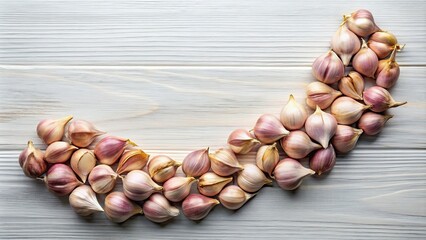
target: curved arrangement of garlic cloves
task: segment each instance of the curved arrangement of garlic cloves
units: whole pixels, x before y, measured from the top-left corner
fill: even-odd
[[[95,193],[91,188],[91,187],[86,185],[82,185],[73,190],[69,197],[69,203],[76,213],[82,216],[88,216],[94,213],[98,212],[102,212],[104,211],[98,201]]]

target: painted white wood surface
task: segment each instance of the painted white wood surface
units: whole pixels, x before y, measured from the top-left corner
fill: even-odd
[[[0,2],[0,239],[30,238],[129,239],[308,239],[426,239],[426,84],[424,80],[426,73],[426,22],[424,1],[301,1],[297,2],[273,1],[57,1],[36,0],[4,1]],[[99,128],[112,134],[131,138],[153,155],[163,153],[181,160],[189,151],[206,146],[217,148],[225,143],[228,133],[238,127],[250,128],[261,113],[278,114],[290,93],[294,93],[299,101],[303,101],[305,85],[314,80],[310,73],[310,65],[317,56],[327,50],[331,36],[340,22],[341,14],[365,7],[372,11],[379,25],[395,33],[400,41],[408,45],[398,57],[401,67],[400,83],[391,91],[395,98],[409,102],[406,106],[389,111],[396,115],[378,137],[362,137],[356,149],[346,156],[340,156],[333,172],[325,178],[308,178],[296,192],[284,192],[276,186],[265,188],[241,210],[233,212],[217,206],[203,222],[194,223],[181,216],[165,225],[154,224],[142,217],[137,217],[121,225],[110,223],[101,213],[88,220],[78,217],[68,205],[67,200],[50,194],[40,182],[25,178],[19,167],[16,158],[28,139],[36,139],[34,128],[39,119],[72,114],[76,117],[93,121]],[[251,154],[240,160],[250,161],[255,157]]]

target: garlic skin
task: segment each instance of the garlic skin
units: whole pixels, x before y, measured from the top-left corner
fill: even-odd
[[[254,134],[258,140],[259,140],[263,143],[268,144],[270,144],[288,135],[289,131],[284,128],[284,127],[278,118],[271,114],[262,114],[264,115],[260,116],[256,123],[254,127]]]
[[[36,178],[39,177],[46,172],[47,168],[47,164],[44,160],[44,153],[39,149],[35,147],[32,141],[28,141],[26,148],[23,150],[19,156],[19,163],[25,175],[32,178]]]
[[[363,100],[363,93],[365,84],[362,75],[355,71],[351,71],[348,75],[344,77],[339,81],[338,86],[339,89],[343,94],[356,100]]]
[[[379,59],[383,59],[389,55],[395,48],[399,51],[400,50],[404,47],[403,45],[399,45],[397,40],[395,36],[391,33],[386,31],[378,31],[371,35],[367,43],[370,49],[371,49],[375,52]]]
[[[271,145],[265,145],[259,148],[257,153],[256,156],[256,164],[258,168],[267,173],[268,173],[270,177],[275,167],[279,161],[279,152],[277,146],[276,148],[276,143],[275,143]]]
[[[116,170],[117,174],[121,174],[132,171],[133,170],[139,170],[143,168],[146,164],[150,156],[150,155],[145,153],[143,150],[139,149],[135,149],[133,150],[128,150],[124,152],[120,159]]]
[[[167,156],[163,155],[158,155],[151,159],[148,163],[147,167],[150,177],[156,182],[161,183],[166,181],[174,176],[178,167],[182,165],[182,163],[176,161]]]
[[[88,180],[90,185],[95,192],[99,194],[104,194],[110,192],[115,187],[116,181],[118,174],[114,172],[112,168],[110,166],[102,164],[103,165],[98,165],[93,168],[89,175]]]
[[[98,142],[95,147],[94,152],[99,162],[103,164],[111,165],[115,163],[120,157],[128,145],[133,146],[137,146],[137,145],[128,139],[112,136],[107,136]]]
[[[69,160],[74,151],[78,148],[66,142],[60,141],[56,141],[58,142],[54,142],[47,147],[44,157],[46,162],[51,163],[63,163]]]
[[[172,178],[168,180],[163,184],[164,192],[164,196],[170,201],[175,202],[179,202],[186,198],[189,194],[191,189],[192,184],[197,180],[193,177],[172,177]]]
[[[348,125],[355,123],[361,116],[364,111],[371,108],[371,105],[364,105],[349,97],[339,97],[339,98],[335,100],[331,106],[331,113],[336,119],[339,124],[343,124]]]
[[[70,124],[68,128],[68,137],[72,144],[78,147],[86,147],[90,145],[94,140],[96,137],[101,135],[105,133],[96,129],[93,124],[87,121],[83,120],[75,120],[70,123]]]
[[[341,79],[344,75],[344,68],[345,68],[343,63],[337,55],[336,53],[331,50],[326,53],[320,56],[313,62],[312,69],[312,73],[315,78],[321,82],[327,84],[331,84],[335,83]]]
[[[146,199],[154,193],[163,191],[163,187],[157,184],[150,178],[148,174],[141,170],[133,170],[126,175],[123,179],[123,191],[126,196],[130,199],[136,201],[142,201]]]
[[[358,123],[358,127],[363,130],[365,134],[370,135],[376,135],[380,133],[383,129],[387,121],[393,117],[393,115],[384,115],[372,112],[368,112],[363,114]]]
[[[206,197],[200,194],[190,194],[182,203],[182,210],[184,214],[188,219],[196,221],[205,218],[214,207],[221,203],[217,200],[212,198]]]
[[[59,196],[64,196],[69,194],[78,186],[84,184],[79,181],[74,173],[71,168],[64,164],[59,163],[51,166],[47,172],[45,177],[43,179],[48,189],[53,192]]]
[[[334,166],[336,161],[336,156],[335,151],[332,145],[330,144],[327,148],[323,149],[320,149],[316,151],[310,160],[309,165],[310,163],[310,168],[314,171],[319,175],[320,175],[331,170]]]
[[[112,192],[106,196],[105,201],[104,211],[109,220],[116,223],[121,223],[127,220],[131,217],[137,214],[143,214],[142,208],[138,205],[134,203],[129,199],[121,192]]]
[[[198,180],[198,185],[197,185],[199,193],[204,194],[202,195],[211,197],[216,195],[220,193],[224,186],[231,182],[233,179],[233,177],[223,177],[219,176],[212,172],[210,172],[203,174]]]
[[[220,148],[213,153],[208,155],[211,161],[211,167],[212,171],[220,176],[229,176],[243,169],[243,167],[238,161],[234,153],[230,149],[224,148]]]
[[[209,171],[211,165],[209,157],[209,148],[205,148],[207,149],[202,149],[194,151],[188,154],[184,159],[182,163],[182,170],[187,176],[198,177]]]
[[[308,135],[305,132],[301,131],[292,131],[286,138],[281,141],[281,145],[284,151],[289,157],[297,159],[301,159],[305,157],[311,152],[314,150],[322,148],[322,146],[316,143],[312,142]]]
[[[307,118],[305,125],[305,129],[310,138],[320,143],[323,148],[327,148],[330,140],[334,135],[336,131],[337,127],[337,122],[334,116],[330,114],[323,111],[317,106],[317,108],[315,112]]]
[[[256,192],[262,188],[265,184],[271,184],[272,180],[268,179],[264,174],[256,165],[252,164],[245,164],[243,170],[238,174],[237,181],[238,186],[244,190],[244,191],[249,192],[251,193]]]
[[[368,47],[364,39],[362,39],[362,46],[360,50],[354,57],[352,61],[352,65],[355,70],[360,73],[367,77],[374,78],[374,75],[378,67],[379,60],[378,59],[377,55],[369,48]]]
[[[232,210],[236,210],[240,208],[249,200],[257,194],[250,194],[245,192],[239,187],[235,185],[231,185],[226,187],[220,192],[220,193],[218,197],[221,204],[226,208]]]
[[[98,212],[102,212],[104,211],[98,201],[95,193],[91,188],[91,187],[86,185],[82,185],[73,190],[69,197],[69,203],[76,213],[82,216],[88,216],[94,213]]]
[[[246,154],[252,150],[252,149],[260,144],[260,142],[256,139],[254,137],[250,132],[244,129],[235,129],[229,136],[227,141],[230,147],[235,153],[240,154]]]
[[[399,64],[395,61],[396,53],[396,48],[395,48],[392,53],[389,59],[387,59],[379,61],[379,64],[375,74],[376,80],[376,84],[384,88],[390,88],[394,86],[399,78],[400,72]]]
[[[329,107],[337,97],[341,96],[342,94],[341,92],[336,90],[328,85],[321,82],[311,82],[306,88],[306,93],[307,97],[306,102],[308,106],[312,109],[316,109],[316,106],[318,106],[322,109],[325,109]]]
[[[345,23],[344,21],[340,26],[339,28],[333,36],[331,43],[331,47],[336,54],[341,58],[344,65],[344,66],[348,66],[353,55],[356,54],[359,50],[361,46],[359,37],[351,31],[348,28]]]
[[[378,86],[374,86],[369,88],[364,91],[364,102],[367,104],[372,106],[370,111],[377,112],[383,112],[389,109],[390,108],[397,107],[405,104],[408,102],[396,102],[390,94],[386,89]]]
[[[71,157],[70,164],[70,165],[73,170],[79,177],[82,181],[84,183],[85,183],[89,174],[96,164],[96,158],[94,154],[91,150],[85,149],[80,149],[76,151],[75,151]]]
[[[293,190],[299,187],[305,177],[315,174],[313,170],[306,168],[298,161],[291,158],[285,158],[279,162],[274,171],[274,177],[280,187],[285,190]]]
[[[68,122],[74,117],[71,116],[66,116],[66,117],[59,119],[46,119],[39,122],[36,129],[37,133],[37,134],[43,142],[49,145],[50,144],[57,141],[60,141],[63,137],[65,131],[65,127]]]
[[[162,195],[158,193],[154,193],[156,194],[151,195],[148,200],[144,202],[143,208],[143,212],[145,217],[151,221],[154,222],[158,223],[162,223],[167,221],[174,217],[178,216],[179,215],[179,211],[180,210],[175,207],[171,206],[167,199]]]
[[[307,113],[306,109],[300,104],[296,101],[293,95],[290,95],[287,103],[283,108],[280,114],[280,120],[284,127],[289,130],[297,130],[303,127],[306,120],[308,114]]]
[[[338,125],[334,136],[331,141],[332,144],[336,151],[337,151],[341,153],[346,153],[354,149],[359,138],[363,132],[363,130],[344,125]]]
[[[375,32],[380,31],[380,28],[375,24],[373,16],[368,10],[362,9],[360,9],[356,11],[344,16],[344,20],[346,23],[349,29],[350,30],[359,36],[364,37],[366,37]]]

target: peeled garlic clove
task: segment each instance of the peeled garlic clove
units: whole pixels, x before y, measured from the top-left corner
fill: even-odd
[[[363,44],[360,50],[354,57],[352,61],[352,65],[355,70],[365,76],[373,78],[376,71],[377,70],[379,61],[377,55],[369,48],[368,47],[364,39],[362,39]]]
[[[288,156],[292,158],[299,159],[306,157],[308,154],[314,150],[322,148],[322,146],[311,141],[309,137],[305,132],[301,131],[292,131],[286,138],[282,140],[281,144],[284,151]]]
[[[357,35],[356,35],[346,27],[346,25],[344,21],[340,26],[339,28],[333,36],[331,43],[331,47],[336,54],[338,54],[342,61],[345,66],[349,65],[349,63],[353,55],[357,53],[361,47],[360,40]]]
[[[111,167],[107,165],[96,165],[91,171],[88,178],[89,183],[92,188],[96,193],[100,194],[104,194],[110,192],[115,186],[118,175],[119,174],[115,173]]]
[[[382,131],[386,123],[389,119],[393,117],[393,115],[384,115],[372,112],[368,112],[363,114],[358,123],[358,127],[362,129],[366,135],[376,135]]]
[[[249,200],[257,194],[250,194],[245,192],[239,187],[235,185],[231,185],[226,187],[220,192],[220,193],[218,197],[220,201],[221,204],[226,208],[232,210],[236,210],[240,208]]]
[[[289,99],[287,103],[283,108],[280,114],[280,120],[286,129],[292,130],[296,130],[302,128],[304,125],[305,121],[307,117],[307,112],[305,108],[300,104],[296,101],[293,95],[290,95]]]
[[[230,150],[225,148],[222,148],[209,155],[209,157],[211,161],[211,167],[214,173],[215,173],[221,176],[228,176],[242,170],[243,168],[241,165],[238,161],[234,153]]]
[[[331,50],[326,53],[318,57],[314,62],[312,66],[312,73],[315,78],[321,82],[327,84],[331,84],[335,83],[341,79],[344,75],[344,65],[336,53]]]
[[[337,151],[342,153],[346,153],[352,150],[355,146],[360,136],[363,132],[363,130],[344,125],[338,125],[334,136],[332,139],[332,144]]]
[[[69,203],[76,213],[82,216],[88,216],[94,213],[104,211],[102,207],[100,205],[98,201],[95,193],[91,188],[91,187],[86,185],[82,185],[73,190],[69,197]]]
[[[323,111],[317,106],[317,108],[315,112],[307,118],[305,125],[306,133],[314,140],[320,143],[323,148],[327,148],[330,140],[334,135],[336,131],[337,126],[337,122],[334,116],[330,114]]]
[[[244,129],[236,129],[229,135],[228,139],[228,143],[230,147],[235,153],[242,154],[246,154],[252,150],[255,147],[261,143],[256,139],[253,136],[250,132]]]
[[[329,86],[326,84],[319,82],[312,82],[307,86],[306,91],[307,98],[306,101],[307,105],[312,109],[316,109],[316,106],[318,106],[322,109],[325,109],[329,107],[336,98],[342,95],[342,93]]]
[[[178,167],[181,166],[181,163],[174,160],[167,156],[163,155],[158,155],[151,159],[148,163],[147,167],[150,177],[155,181],[159,183],[165,182],[166,181],[174,176]]]
[[[374,86],[369,88],[364,91],[364,102],[367,104],[372,106],[371,109],[374,112],[383,112],[389,109],[390,108],[397,107],[405,104],[408,102],[396,102],[387,90],[381,87],[377,86]]]
[[[271,114],[262,114],[264,115],[260,116],[256,123],[254,127],[254,134],[258,140],[259,140],[263,143],[268,144],[270,144],[288,135],[289,131],[284,128],[284,127],[278,118]]]
[[[194,151],[188,154],[184,159],[182,163],[182,170],[187,176],[198,177],[209,171],[211,164],[210,165],[209,152],[209,148],[205,148],[207,149],[202,149]]]
[[[54,143],[52,142],[60,141],[63,137],[65,131],[65,127],[68,122],[74,117],[70,116],[66,116],[66,117],[59,119],[46,119],[39,122],[37,126],[37,134],[44,143],[49,144]]]
[[[336,119],[339,124],[343,124],[348,125],[355,123],[361,116],[364,111],[371,108],[371,105],[364,105],[349,97],[339,97],[339,98],[335,100],[331,106],[331,113]]]
[[[115,163],[120,157],[128,145],[132,146],[136,146],[137,145],[128,139],[112,136],[107,136],[98,142],[95,147],[94,152],[99,162],[103,164],[111,165]]]
[[[179,215],[179,211],[180,210],[175,207],[171,206],[167,199],[162,195],[157,193],[151,195],[147,201],[146,200],[143,206],[143,210],[144,216],[148,219],[153,222],[160,223],[168,221],[168,220]]]
[[[310,160],[310,168],[314,171],[319,175],[320,175],[325,172],[332,171],[330,170],[334,167],[336,160],[336,155],[333,147],[331,144],[326,148],[317,150]]]
[[[272,145],[265,145],[259,148],[259,149],[256,155],[256,164],[258,168],[267,173],[268,173],[270,177],[272,173],[279,160],[279,153],[275,143]]]
[[[272,180],[268,179],[264,174],[256,165],[252,164],[246,164],[245,166],[244,164],[244,169],[238,174],[237,181],[238,186],[242,188],[244,191],[249,192],[255,192],[259,190],[266,184],[271,184]]]
[[[193,183],[197,180],[193,177],[172,177],[172,178],[168,180],[163,184],[164,192],[165,197],[169,200],[173,202],[179,202],[181,201],[189,195],[191,189],[192,183]]]
[[[205,196],[214,196],[218,194],[223,188],[226,185],[232,181],[234,179],[231,177],[223,177],[219,176],[212,172],[209,172],[204,174],[199,178],[198,183],[198,191]]]
[[[104,132],[97,130],[92,123],[89,122],[84,120],[73,120],[75,121],[71,122],[68,128],[68,137],[73,145],[77,146],[78,147],[86,147],[90,145],[97,136],[104,134]]]
[[[376,84],[379,86],[386,88],[390,88],[394,86],[399,78],[400,72],[399,64],[395,61],[396,52],[396,48],[395,47],[389,59],[379,61],[379,64],[375,74],[376,78]]]
[[[375,32],[380,31],[380,28],[375,24],[373,16],[370,11],[363,9],[361,9],[354,12],[349,15],[345,15],[344,18],[349,29],[350,30],[359,36],[364,37],[366,37],[371,34]]]
[[[131,217],[137,214],[143,214],[143,211],[141,207],[134,203],[129,199],[121,192],[112,192],[106,196],[105,201],[104,211],[109,220],[116,223],[120,223],[126,221]]]
[[[280,187],[285,190],[293,190],[299,187],[305,177],[315,174],[313,170],[306,168],[298,161],[290,158],[286,158],[281,160],[278,164],[274,170],[274,177]]]
[[[206,197],[200,194],[190,194],[182,203],[182,210],[184,214],[188,219],[196,221],[196,220],[200,220],[206,217],[213,208],[220,203],[218,200],[212,198]]]
[[[32,141],[28,141],[27,146],[21,153],[19,156],[19,163],[25,175],[32,178],[36,178],[39,177],[46,172],[47,168],[47,164],[44,160],[44,153],[39,149],[34,146]]]
[[[66,142],[60,141],[58,141],[53,143],[48,146],[45,152],[45,157],[44,155],[45,160],[49,163],[63,163],[69,160],[74,151],[78,148]]]
[[[403,45],[399,45],[397,40],[395,36],[392,33],[384,31],[378,31],[371,35],[368,41],[368,47],[374,51],[380,60],[386,57],[396,48],[397,50],[401,50],[403,47]]]
[[[96,158],[94,154],[91,150],[85,149],[80,149],[73,153],[71,157],[71,159],[70,163],[71,167],[84,183],[86,182],[87,177],[96,164]]]
[[[121,174],[134,170],[139,170],[143,168],[146,164],[148,160],[150,155],[146,154],[145,152],[140,149],[137,149],[133,150],[129,150],[124,152],[119,161],[118,165],[117,170],[116,169],[117,174]]]
[[[45,176],[44,181],[49,190],[60,196],[64,196],[70,193],[78,186],[84,184],[79,181],[74,173],[71,168],[64,164],[57,163],[51,166]]]
[[[126,175],[123,179],[123,191],[126,196],[130,199],[136,201],[142,201],[148,198],[151,194],[162,191],[163,187],[157,184],[151,179],[149,175],[141,170],[133,170]]]
[[[359,100],[363,100],[363,96],[362,96],[364,89],[364,80],[362,76],[358,73],[355,71],[351,71],[348,75],[342,78],[339,82],[338,87],[341,92],[345,95],[354,99]]]

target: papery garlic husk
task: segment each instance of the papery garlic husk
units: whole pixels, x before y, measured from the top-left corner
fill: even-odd
[[[378,31],[371,35],[367,43],[369,48],[375,52],[379,59],[382,59],[388,56],[395,48],[399,51],[405,46],[403,45],[399,45],[396,38],[392,33],[385,31]]]
[[[211,167],[214,173],[215,173],[221,176],[228,176],[233,174],[243,169],[243,167],[238,161],[234,153],[230,149],[224,148],[222,148],[217,150],[213,153],[209,154],[209,157],[211,161]]]
[[[339,98],[335,100],[331,106],[331,110],[330,108],[331,113],[336,119],[339,124],[343,124],[348,125],[355,123],[361,116],[364,111],[371,108],[371,105],[364,105],[349,97],[339,97]]]
[[[339,89],[343,94],[356,100],[363,100],[363,96],[362,96],[364,89],[364,81],[363,77],[359,73],[355,71],[351,71],[348,75],[344,77],[339,81],[338,86]]]
[[[96,137],[105,133],[96,129],[93,124],[87,121],[83,120],[75,120],[70,123],[70,124],[68,128],[68,137],[72,144],[78,147],[86,147],[90,145],[94,140]]]
[[[341,79],[344,75],[345,67],[341,60],[334,51],[331,50],[326,53],[320,56],[313,62],[312,69],[312,73],[315,78],[321,82],[327,84],[331,84],[335,83]]]
[[[146,164],[150,156],[150,155],[146,154],[143,150],[139,149],[136,149],[132,150],[128,150],[124,152],[119,161],[116,172],[119,174],[121,174],[134,170],[139,170],[143,168]]]
[[[143,211],[141,207],[133,202],[129,199],[121,192],[112,192],[106,196],[105,201],[104,211],[109,220],[116,223],[120,223],[126,221],[131,217],[138,214],[143,214]]]
[[[344,20],[346,23],[349,29],[350,30],[359,36],[364,37],[366,37],[375,32],[380,31],[380,28],[375,24],[373,16],[368,10],[362,9],[360,9],[356,11],[344,16]]]
[[[360,50],[354,57],[352,61],[352,65],[355,70],[365,76],[373,78],[376,71],[377,70],[379,61],[377,55],[369,48],[368,47],[364,39],[362,39],[362,46]]]
[[[184,214],[188,219],[196,221],[196,220],[200,220],[206,217],[213,208],[220,203],[218,200],[204,196],[200,194],[190,194],[182,203],[182,210]]]
[[[167,156],[163,155],[158,155],[148,161],[147,167],[150,177],[155,181],[159,183],[165,182],[166,181],[174,176],[178,167],[182,165],[182,163],[176,161]]]
[[[66,117],[59,119],[46,119],[39,122],[36,129],[37,130],[37,134],[44,143],[49,144],[54,143],[52,142],[60,141],[63,137],[65,131],[65,127],[68,122],[74,117],[71,116],[66,116]]]
[[[209,157],[209,148],[205,148],[207,149],[200,149],[192,152],[187,155],[184,159],[182,163],[182,170],[187,176],[198,177],[209,171],[211,165]]]
[[[336,156],[335,151],[332,145],[331,144],[326,148],[317,150],[311,158],[309,164],[311,169],[317,173],[319,175],[320,175],[331,170],[334,166],[336,161]]]
[[[353,55],[357,53],[359,50],[361,46],[359,37],[347,28],[347,27],[344,21],[340,26],[339,28],[333,36],[331,43],[331,47],[336,54],[341,58],[344,65],[348,66]]]
[[[69,197],[69,203],[76,213],[82,216],[88,216],[94,213],[104,211],[98,201],[95,193],[91,188],[90,186],[86,185],[82,185],[73,190]]]
[[[153,222],[160,223],[168,221],[168,220],[179,215],[179,209],[173,206],[171,206],[167,199],[162,195],[158,193],[154,193],[156,194],[151,195],[147,201],[146,200],[143,206],[143,210],[144,216],[148,219]]]
[[[320,143],[323,148],[327,148],[330,140],[334,135],[336,131],[337,126],[337,122],[334,116],[330,114],[323,111],[317,106],[317,108],[315,112],[307,118],[305,125],[306,132],[310,138]]]
[[[279,152],[276,146],[276,143],[275,143],[271,145],[265,145],[259,148],[258,151],[256,155],[256,164],[258,168],[267,173],[268,173],[270,177],[272,173],[279,160]]]
[[[369,88],[364,91],[364,102],[367,104],[372,106],[370,111],[377,112],[383,112],[389,109],[390,108],[397,107],[405,104],[408,102],[396,102],[390,94],[386,89],[378,86],[374,86]]]
[[[231,182],[233,179],[233,177],[222,177],[212,172],[210,172],[203,174],[198,180],[198,185],[197,185],[199,193],[209,197],[214,196],[220,193],[224,186]]]
[[[115,163],[120,157],[128,145],[129,146],[137,146],[137,145],[128,139],[112,136],[107,136],[98,142],[95,147],[94,152],[99,162],[103,164],[111,165]]]
[[[289,157],[297,159],[301,159],[305,157],[311,152],[314,150],[322,148],[322,146],[316,143],[312,142],[312,141],[306,133],[302,131],[292,131],[286,138],[281,141],[281,145],[284,151]]]
[[[307,97],[306,102],[308,106],[312,109],[316,109],[316,106],[318,106],[322,109],[325,109],[329,107],[336,98],[342,95],[342,93],[341,92],[336,90],[328,85],[321,82],[311,82],[306,88],[306,93]]]
[[[60,196],[64,196],[70,193],[78,186],[84,184],[79,181],[74,173],[71,168],[64,164],[59,163],[51,166],[47,172],[45,177],[43,179],[45,183],[49,190]]]
[[[268,179],[262,171],[256,165],[252,164],[245,164],[243,170],[238,174],[237,181],[238,186],[242,188],[244,191],[249,192],[251,193],[256,192],[262,188],[265,184],[271,184],[272,180]]]
[[[284,127],[289,130],[295,130],[299,129],[303,127],[308,114],[304,106],[303,106],[296,101],[293,95],[290,95],[289,99],[287,103],[283,108],[280,114],[280,120]]]
[[[256,195],[255,193],[249,194],[251,193],[247,193],[239,187],[235,185],[231,185],[226,187],[220,192],[220,193],[218,197],[221,204],[226,208],[232,210],[236,210],[240,208],[249,200]]]
[[[47,164],[44,160],[44,153],[39,149],[34,146],[32,141],[28,141],[27,146],[21,153],[19,156],[19,163],[25,175],[32,178],[36,178],[39,177],[45,173],[47,169]]]
[[[126,175],[123,179],[123,191],[126,196],[130,199],[136,201],[142,201],[146,199],[154,193],[163,191],[163,187],[158,185],[152,180],[148,174],[141,170],[133,170]]]
[[[382,131],[387,121],[393,117],[393,115],[384,115],[372,112],[365,112],[361,117],[358,123],[358,127],[363,130],[365,134],[370,135],[376,135]]]
[[[240,154],[246,154],[252,150],[254,148],[260,144],[260,142],[248,131],[244,129],[235,129],[229,136],[227,141],[230,147],[235,153]]]
[[[45,157],[46,162],[51,163],[63,163],[69,160],[71,157],[74,151],[78,148],[66,142],[60,141],[56,141],[58,142],[54,142],[48,146],[45,152],[44,159]]]
[[[88,180],[90,185],[95,192],[99,194],[104,194],[110,192],[115,186],[118,175],[119,174],[115,173],[111,167],[107,165],[102,164],[94,167],[90,173],[88,177]]]
[[[259,140],[263,143],[268,144],[270,144],[288,135],[289,131],[285,129],[283,125],[278,118],[271,114],[262,114],[264,115],[260,116],[256,123],[254,127],[254,134],[258,140]]]
[[[331,141],[332,144],[336,151],[340,152],[341,153],[346,153],[350,151],[355,147],[357,142],[363,131],[362,129],[357,129],[349,126],[343,125],[338,125],[334,136]]]
[[[390,88],[394,86],[399,78],[400,72],[399,64],[395,61],[396,52],[396,48],[395,48],[392,53],[392,54],[389,59],[387,59],[379,61],[379,64],[375,74],[376,80],[376,84],[384,88]]]
[[[85,183],[88,176],[92,169],[95,167],[96,163],[96,158],[94,154],[91,150],[85,149],[80,149],[76,151],[75,151],[71,157],[70,163],[71,167],[75,173],[79,176],[83,183]]]
[[[286,158],[281,160],[278,164],[274,170],[274,177],[280,187],[285,190],[293,190],[299,187],[305,177],[315,174],[313,170],[306,168],[298,161],[291,158]]]
[[[191,188],[192,184],[197,180],[193,177],[172,177],[163,184],[164,192],[164,196],[169,200],[173,202],[179,202],[181,201],[189,195]]]

